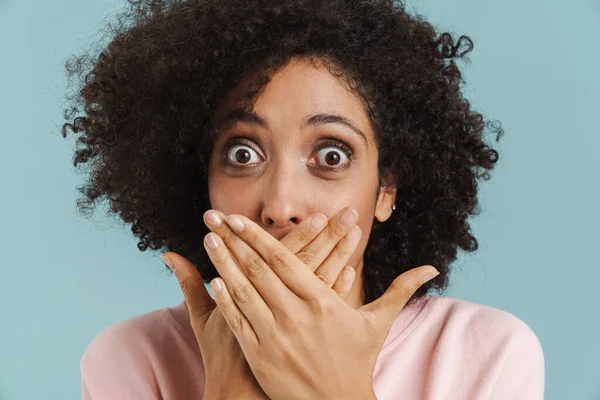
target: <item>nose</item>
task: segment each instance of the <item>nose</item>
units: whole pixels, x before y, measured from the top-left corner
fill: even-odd
[[[263,176],[264,182],[262,193],[263,198],[262,202],[263,206],[261,212],[261,220],[264,226],[272,229],[272,234],[277,237],[282,236],[303,221],[306,216],[306,205],[305,201],[307,193],[302,187],[300,178],[294,168],[293,163],[288,162],[283,165],[273,168]]]

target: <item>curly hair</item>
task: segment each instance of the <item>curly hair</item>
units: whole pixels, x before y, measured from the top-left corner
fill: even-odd
[[[247,90],[247,99],[252,103],[276,70],[294,58],[318,60],[359,95],[374,132],[379,153],[379,179],[391,171],[397,188],[396,210],[385,223],[374,222],[364,255],[363,282],[366,305],[381,296],[396,277],[408,270],[426,264],[435,266],[441,274],[418,289],[409,302],[424,296],[430,289],[447,290],[450,264],[455,260],[458,247],[471,253],[479,247],[466,219],[480,213],[477,197],[478,179],[489,180],[489,172],[498,160],[498,152],[482,141],[485,128],[491,128],[498,141],[503,132],[497,121],[486,122],[463,97],[459,87],[464,81],[454,59],[464,57],[474,46],[467,35],[455,40],[450,32],[437,34],[433,26],[418,15],[410,16],[402,3],[392,0],[256,0],[249,5],[243,0],[129,0],[129,4],[107,27],[111,39],[108,44],[70,57],[65,64],[72,92],[67,96],[62,133],[66,139],[68,130],[79,135],[73,165],[89,163],[89,180],[81,187],[77,207],[82,214],[92,210],[100,199],[108,199],[111,211],[131,226],[141,252],[150,249],[176,252],[192,261],[207,284],[218,275],[203,246],[203,237],[210,231],[202,222],[202,214],[211,207],[208,195],[207,168],[216,133],[213,119],[224,96],[249,77],[255,77]]]

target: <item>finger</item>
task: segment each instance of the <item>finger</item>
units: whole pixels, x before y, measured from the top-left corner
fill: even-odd
[[[278,311],[285,312],[298,298],[281,280],[254,248],[251,243],[247,243],[238,232],[233,231],[227,222],[227,216],[218,210],[210,209],[203,216],[206,225],[221,238],[232,258],[234,263],[238,266],[236,275],[226,277],[222,275],[229,287],[233,287],[231,279],[235,278],[239,285],[234,286],[231,295],[239,303],[245,300],[237,297],[244,295],[246,290],[250,293],[254,291],[260,295],[261,299],[274,313]],[[244,232],[253,236],[260,234],[268,237],[272,243],[277,243],[277,247],[282,248],[289,252],[280,242],[253,222],[252,230],[256,232]],[[247,313],[243,305],[239,305],[242,312]],[[244,275],[245,280],[238,276],[239,272]],[[247,282],[252,288],[244,288]],[[250,221],[245,216],[243,221]],[[236,272],[227,271],[228,275]],[[215,217],[219,218],[218,222]],[[251,321],[250,317],[246,314]]]
[[[327,225],[328,220],[326,216],[320,213],[316,213],[303,221],[294,229],[279,241],[295,254],[312,242]],[[353,247],[348,245],[349,241],[341,240],[333,251],[335,255],[329,254],[326,267],[321,266],[314,271],[320,278],[328,287],[333,287],[334,283],[340,274],[343,267],[355,250],[356,243]],[[212,209],[222,221],[226,219],[227,215],[219,210]],[[353,230],[361,230],[357,225],[344,237],[347,238]],[[206,225],[212,230],[218,233],[216,229],[211,228],[210,222]],[[350,290],[354,277],[353,276],[349,286],[348,291]],[[338,282],[344,282],[340,278]],[[339,291],[333,290],[339,295]],[[340,213],[344,211],[343,208]]]
[[[278,241],[295,254],[296,254],[314,240],[327,225],[328,221],[326,216],[321,213],[316,213],[304,220],[295,228]],[[223,237],[228,237],[229,233],[217,228],[216,227],[215,223],[220,225],[227,218],[226,214],[213,208],[210,213],[205,214],[205,221],[210,229]],[[210,214],[215,212],[220,219],[220,221],[212,219]]]
[[[319,213],[315,213],[309,218],[304,220],[295,228],[280,240],[281,243],[289,249],[292,253],[296,254],[315,239],[318,235],[327,225],[328,221],[326,215]]]
[[[214,278],[210,284],[215,296],[215,301],[223,318],[227,323],[243,351],[250,344],[259,344],[254,330],[251,324],[244,314],[239,308],[233,299],[225,282],[220,278]]]
[[[362,231],[358,225],[354,225],[346,236],[338,242],[332,252],[328,255],[326,260],[315,270],[315,275],[325,283],[328,287],[332,287],[337,278],[343,268],[354,253],[362,235]]]
[[[308,267],[313,273],[328,256],[337,244],[348,232],[352,228],[358,217],[358,213],[349,207],[346,207],[338,212],[334,217],[330,219],[326,228],[309,244],[300,251],[297,255]]]
[[[335,287],[334,291],[341,297],[345,297],[348,293],[344,291],[343,284],[344,280],[339,278],[339,276],[344,265],[355,251],[356,245],[360,239],[362,232],[358,232],[359,238],[353,246],[354,238],[350,236],[354,230],[361,231],[359,227],[355,225],[346,236],[344,240],[340,241],[324,263],[319,266],[314,272],[326,285],[333,288]],[[279,241],[296,254],[315,239],[327,224],[327,217],[320,213],[316,213],[309,218],[305,220]],[[354,280],[354,275],[352,275],[350,284],[346,291],[349,291]],[[358,233],[354,232],[354,236]]]
[[[223,317],[232,318],[228,323],[241,325],[245,322],[245,326],[238,326],[237,330],[247,343],[258,343],[258,336],[271,327],[275,320],[274,315],[265,302],[258,291],[236,264],[231,253],[220,237],[214,233],[209,233],[205,238],[204,243],[207,253],[221,276],[219,280],[214,282],[213,288],[217,293],[219,288],[218,283],[223,283],[228,290],[224,299],[228,314]],[[212,240],[217,247],[211,246]],[[223,294],[226,290],[222,290],[219,294]]]
[[[308,218],[304,220],[296,227],[283,237],[279,241],[291,251],[295,254],[311,242],[327,225],[327,217],[321,213],[314,213]],[[221,211],[216,209],[211,209],[222,221],[226,219],[227,215]],[[207,225],[210,230],[215,231],[212,227],[213,226],[210,222],[205,220],[210,225]]]
[[[215,302],[207,291],[202,278],[195,266],[189,260],[174,252],[166,252],[161,257],[163,260],[173,271],[178,281],[184,296],[188,309],[193,328],[202,330],[211,312],[216,306]]]
[[[371,324],[376,327],[381,328],[383,332],[388,332],[395,319],[417,290],[424,284],[440,274],[432,265],[425,265],[416,268],[412,268],[399,276],[395,279],[384,293],[376,300],[364,306],[359,309]]]
[[[354,269],[350,266],[346,266],[339,275],[332,288],[332,290],[338,294],[342,299],[346,298],[351,289],[355,279],[356,273]]]
[[[238,214],[228,215],[226,221],[231,228],[236,229],[235,233],[257,253],[258,257],[250,254],[241,258],[236,257],[238,262],[244,269],[252,283],[263,297],[270,308],[278,307],[289,316],[289,311],[297,309],[297,300],[322,300],[331,294],[329,288],[324,286],[318,278],[304,264],[301,260],[275,238],[247,217]],[[271,295],[274,290],[278,292],[287,292],[284,298]]]

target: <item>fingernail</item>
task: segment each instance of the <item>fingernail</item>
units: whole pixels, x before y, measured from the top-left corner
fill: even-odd
[[[220,292],[223,290],[223,286],[219,278],[216,278],[211,281],[211,285],[214,291],[215,290],[216,292]]]
[[[175,271],[175,267],[173,262],[166,256],[165,255],[161,255],[161,258],[166,265],[173,271]]]
[[[345,211],[340,220],[341,225],[348,227],[349,226],[356,222],[356,221],[358,217],[358,213],[351,208],[350,208]]]
[[[424,284],[434,278],[440,274],[440,272],[436,270],[435,272],[429,272],[424,275],[423,276],[421,279],[421,285]]]
[[[216,239],[215,238],[213,233],[210,233],[206,235],[206,242],[211,249],[215,249],[218,247],[218,243]]]
[[[228,216],[226,220],[227,220],[228,225],[235,230],[239,232],[240,232],[244,229],[244,225],[240,219],[236,217],[232,216]]]
[[[315,230],[320,230],[325,227],[327,223],[327,219],[324,215],[320,214],[316,214],[318,215],[314,216],[311,222],[311,227]]]
[[[360,238],[360,229],[358,226],[354,226],[351,230],[347,236],[347,241],[352,245],[357,244]]]
[[[211,225],[215,227],[220,227],[222,223],[221,219],[217,213],[211,210],[210,210],[206,212],[205,211],[204,217],[206,222]]]

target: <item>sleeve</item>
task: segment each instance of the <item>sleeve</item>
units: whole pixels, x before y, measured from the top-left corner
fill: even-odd
[[[524,322],[520,321],[520,323],[507,352],[506,356],[501,368],[491,395],[490,400],[544,400],[545,373],[545,361],[542,346],[536,335]]]
[[[82,387],[82,400],[157,400],[161,398],[150,360],[153,358],[151,352],[143,338],[125,325],[118,324],[107,328],[92,340],[81,359],[80,364]]]

